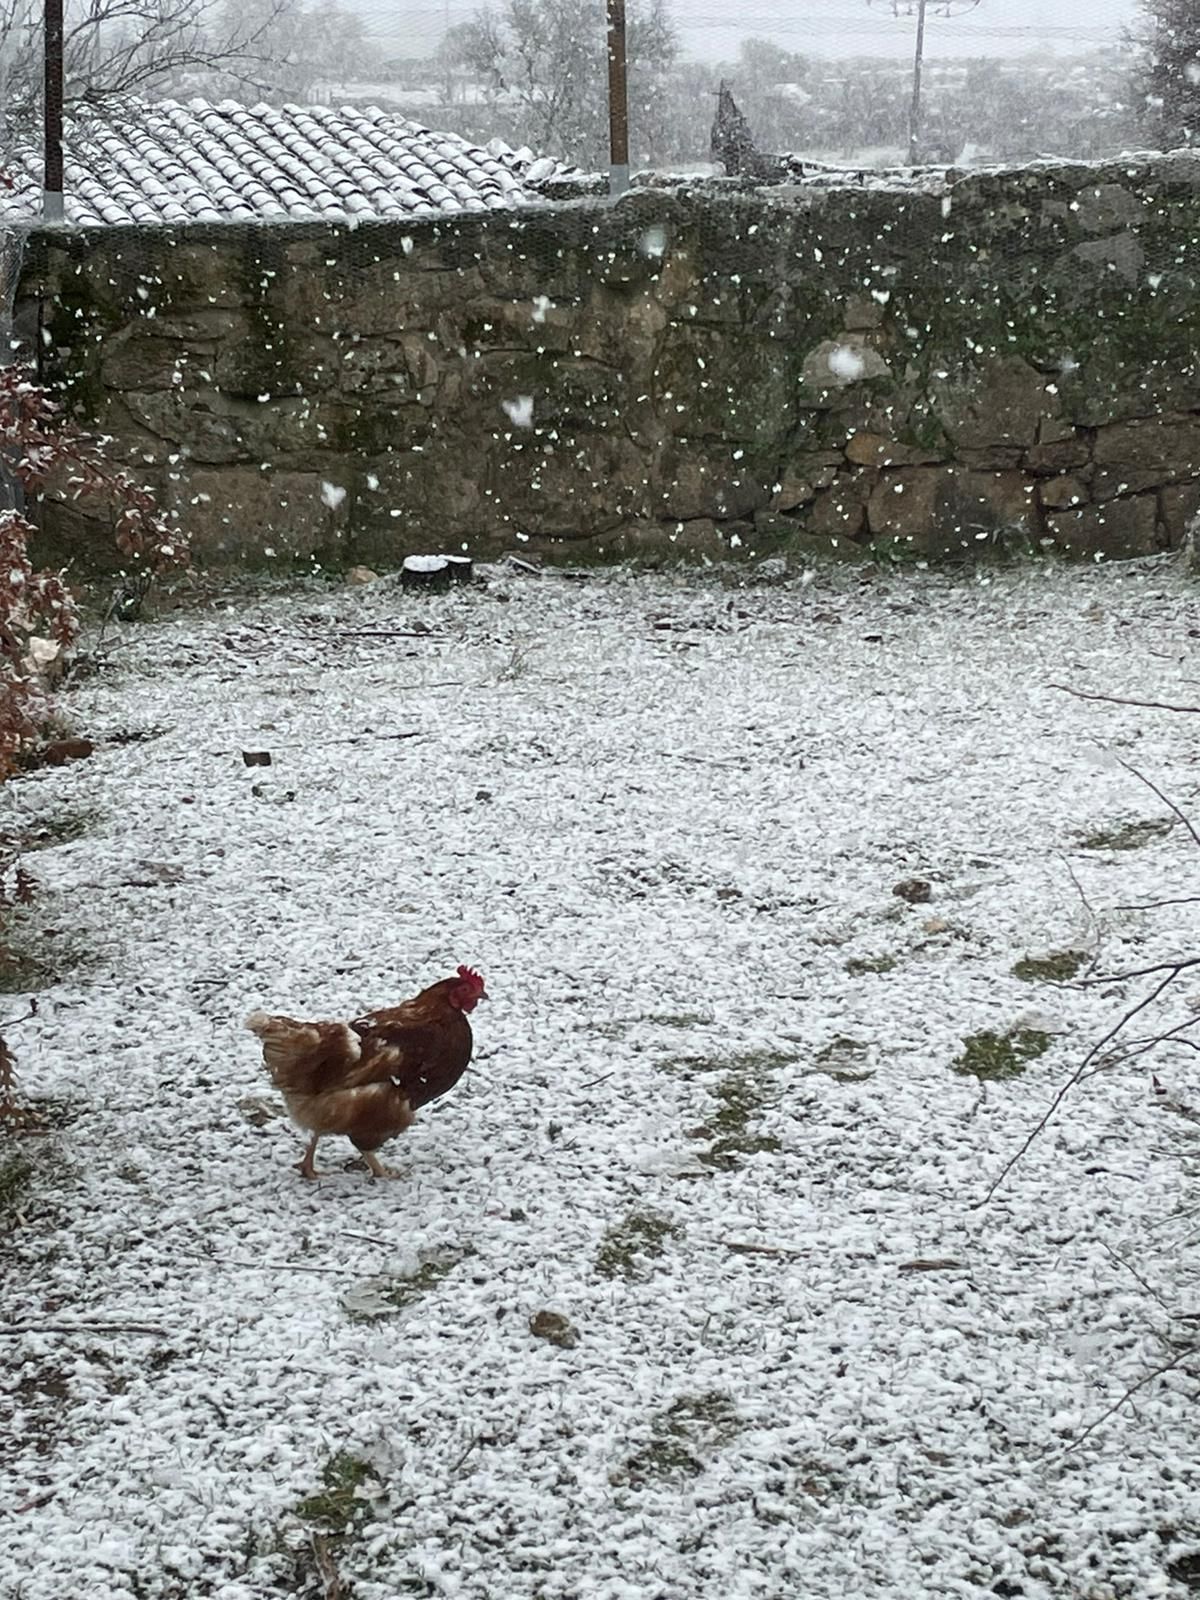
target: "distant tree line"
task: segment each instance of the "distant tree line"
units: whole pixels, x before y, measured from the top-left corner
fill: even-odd
[[[792,151],[821,160],[902,159],[911,93],[910,67],[900,60],[811,58],[758,38],[744,41],[734,62],[700,63],[681,60],[664,0],[630,0],[630,153],[635,164],[660,167],[706,161],[719,82],[727,79],[762,151]],[[452,128],[476,140],[496,136],[591,167],[602,165],[606,155],[603,0],[548,0],[559,21],[555,31],[545,27],[546,5],[529,0],[505,0],[501,11],[488,11],[448,33],[425,83],[436,82]],[[1083,158],[1104,156],[1139,142],[1139,115],[1130,90],[1130,60],[1094,56],[1077,62],[975,60],[926,63],[923,160],[955,162],[965,154],[985,159],[1024,160],[1048,153]],[[410,81],[422,76],[413,62],[402,69]],[[531,11],[542,19],[536,31],[529,24]],[[426,106],[419,114],[426,121],[437,114]]]
[[[1171,147],[1200,141],[1200,3],[1196,0],[1141,0],[1141,24],[1116,51],[1070,61],[1034,55],[1016,60],[927,61],[922,158],[948,162],[969,155],[1000,160],[1026,160],[1044,154],[1096,159],[1135,146]],[[706,64],[682,61],[668,0],[628,0],[632,154],[637,163],[659,165],[703,159],[720,79],[730,80],[761,148],[851,160],[904,148],[911,83],[908,63],[865,58],[837,60],[804,56],[763,39],[747,39],[734,62]],[[501,136],[591,166],[602,164],[605,155],[604,0],[489,0],[471,20],[447,32],[430,73],[456,111],[454,127],[471,137]]]

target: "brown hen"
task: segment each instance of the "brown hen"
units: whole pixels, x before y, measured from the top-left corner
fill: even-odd
[[[305,1022],[255,1011],[245,1025],[261,1039],[266,1069],[283,1096],[292,1119],[312,1135],[297,1170],[308,1180],[319,1176],[313,1160],[320,1136],[345,1134],[361,1152],[372,1174],[379,1179],[397,1176],[377,1159],[376,1150],[410,1126],[416,1110],[454,1087],[472,1058],[473,1037],[468,1015],[487,996],[483,980],[474,970],[460,965],[456,976],[439,981],[399,1006],[371,1012],[351,1022]]]

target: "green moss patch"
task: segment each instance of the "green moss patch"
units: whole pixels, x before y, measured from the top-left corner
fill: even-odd
[[[1089,958],[1082,952],[1067,950],[1040,957],[1027,956],[1017,961],[1012,968],[1013,975],[1022,980],[1032,982],[1065,982],[1075,977]]]
[[[849,975],[858,976],[873,974],[882,974],[893,970],[898,964],[896,956],[885,954],[874,957],[850,958],[845,965],[845,970]]]
[[[772,1073],[795,1063],[798,1057],[771,1051],[746,1052],[719,1063],[699,1058],[684,1058],[680,1065],[709,1072],[720,1066],[725,1074],[708,1091],[714,1103],[714,1109],[704,1122],[688,1131],[688,1137],[709,1141],[709,1149],[699,1157],[705,1165],[722,1170],[732,1169],[754,1154],[777,1152],[782,1147],[777,1136],[757,1133],[754,1126],[773,1094]]]
[[[730,1396],[722,1391],[709,1391],[680,1397],[654,1419],[651,1438],[627,1459],[623,1467],[614,1476],[615,1481],[636,1487],[665,1479],[697,1476],[704,1470],[705,1460],[734,1438],[743,1426]]]
[[[0,1144],[0,1218],[7,1218],[20,1210],[21,1204],[29,1189],[35,1173],[34,1163],[19,1150],[6,1149]]]
[[[1123,851],[1141,848],[1169,833],[1174,825],[1169,819],[1149,819],[1119,824],[1110,829],[1102,829],[1078,837],[1077,844],[1080,849],[1103,851]]]
[[[952,1070],[962,1075],[970,1075],[984,1081],[1003,1080],[1021,1075],[1030,1061],[1044,1054],[1051,1044],[1051,1035],[1035,1029],[1018,1029],[1006,1034],[984,1031],[973,1035],[964,1040],[963,1052],[952,1062]]]
[[[596,1273],[608,1278],[640,1279],[649,1276],[653,1269],[653,1262],[664,1255],[669,1241],[681,1236],[682,1230],[668,1219],[650,1211],[634,1211],[609,1229],[602,1239],[595,1265]]]
[[[321,1476],[321,1489],[298,1503],[294,1512],[300,1520],[334,1537],[343,1538],[353,1532],[365,1519],[371,1504],[362,1491],[367,1483],[375,1481],[375,1474],[366,1462],[348,1452],[339,1452],[325,1463]]]

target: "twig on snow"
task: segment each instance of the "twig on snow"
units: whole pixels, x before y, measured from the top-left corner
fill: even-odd
[[[345,744],[357,744],[369,741],[396,741],[419,737],[424,730],[419,729],[393,733],[367,733],[339,738],[299,741],[272,745],[272,749],[290,750],[311,748],[315,743],[323,747]],[[240,746],[238,749],[221,749],[207,752],[210,756],[223,757],[242,754]]]
[[[1163,972],[1169,972],[1173,978],[1184,971],[1200,966],[1200,957],[1192,957],[1169,962],[1164,962],[1137,969],[1097,977],[1076,980],[1074,986],[1082,988],[1122,983]]]
[[[29,1333],[89,1334],[104,1335],[119,1333],[128,1333],[159,1337],[168,1337],[168,1330],[154,1325],[125,1322],[90,1322],[70,1323],[48,1322],[29,1322],[0,1326],[0,1336],[17,1336]]]
[[[1182,1365],[1191,1358],[1200,1357],[1200,1348],[1190,1346],[1168,1361],[1160,1364],[1127,1388],[1122,1395],[1089,1424],[1074,1440],[1061,1451],[1061,1456],[1070,1455],[1080,1447],[1091,1434],[1141,1390],[1168,1372]]]
[[[1124,1267],[1157,1303],[1165,1311],[1170,1311],[1163,1297],[1133,1265],[1128,1259],[1110,1247],[1105,1240],[1099,1239],[1101,1246],[1114,1262]]]
[[[579,1088],[586,1089],[602,1084],[618,1074],[621,1069],[614,1069],[614,1070],[595,1078],[585,1081]]]
[[[1185,969],[1200,964],[1200,958],[1190,958],[1186,961],[1159,965],[1127,976],[1136,977],[1167,970],[1167,976],[1146,996],[1126,1011],[1112,1028],[1089,1049],[1075,1070],[1053,1097],[1048,1108],[990,1184],[982,1198],[971,1205],[970,1210],[978,1209],[989,1203],[1001,1185],[1050,1122],[1069,1093],[1088,1073],[1088,1069],[1105,1048],[1127,1025],[1135,1016],[1152,1004]],[[1089,985],[1114,979],[1104,980],[1084,980]]]
[[[1172,812],[1185,827],[1196,844],[1200,847],[1200,834],[1182,809],[1148,777],[1128,761],[1118,758],[1118,764],[1150,789]]]
[[[729,1240],[720,1240],[724,1247],[737,1254],[750,1254],[789,1258],[801,1258],[811,1255],[813,1251],[778,1246],[762,1245],[753,1243]]]
[[[1072,882],[1087,917],[1091,923],[1093,943],[1095,947],[1089,969],[1098,961],[1101,930],[1100,919],[1090,901],[1070,860],[1064,855],[1060,855],[1060,859]]]
[[[327,1537],[320,1532],[314,1531],[310,1534],[310,1546],[314,1564],[319,1579],[322,1585],[322,1600],[343,1600],[344,1593],[339,1574],[331,1553]]]
[[[473,1452],[483,1441],[483,1436],[478,1433],[473,1434],[466,1447],[451,1467],[451,1476],[458,1472]]]
[[[1120,911],[1146,911],[1159,909],[1170,906],[1200,903],[1200,895],[1192,895],[1164,899],[1150,902],[1123,904],[1116,905],[1114,909]]]
[[[39,1008],[37,998],[30,998],[29,1009],[19,1016],[0,1022],[0,1033],[6,1032],[10,1028],[31,1019],[39,1014]]]
[[[257,1270],[276,1271],[291,1271],[338,1275],[353,1270],[349,1267],[342,1267],[286,1261],[256,1260],[216,1256],[193,1250],[183,1250],[182,1253],[215,1266],[226,1266]]]
[[[1048,687],[1068,694],[1078,699],[1149,709],[1159,709],[1175,712],[1200,714],[1200,705],[1184,705],[1116,696],[1094,692],[1078,690],[1064,684],[1050,683]]]

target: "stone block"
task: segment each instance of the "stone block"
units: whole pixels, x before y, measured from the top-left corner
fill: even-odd
[[[998,446],[1032,447],[1037,441],[1039,424],[1058,413],[1058,400],[1045,376],[1019,357],[1007,357],[991,361],[965,378],[936,380],[929,386],[939,418],[953,444],[962,449],[985,450]]]
[[[1087,503],[1089,499],[1088,486],[1079,478],[1069,473],[1063,473],[1051,478],[1040,480],[1037,485],[1038,501],[1043,508],[1055,510],[1070,509]]]
[[[200,563],[236,561],[269,565],[274,559],[286,564],[299,558],[332,553],[344,547],[351,504],[350,495],[332,509],[322,494],[323,476],[318,472],[266,472],[246,466],[195,470],[168,484],[165,505],[177,515],[178,523]]]
[[[1200,515],[1200,481],[1186,484],[1166,487],[1159,492],[1159,510],[1160,530],[1165,536],[1170,548],[1174,549],[1182,547],[1189,528]]]
[[[1047,535],[1056,551],[1073,557],[1121,559],[1158,553],[1166,544],[1159,530],[1156,495],[1148,494],[1116,500],[1100,505],[1046,516]]]

